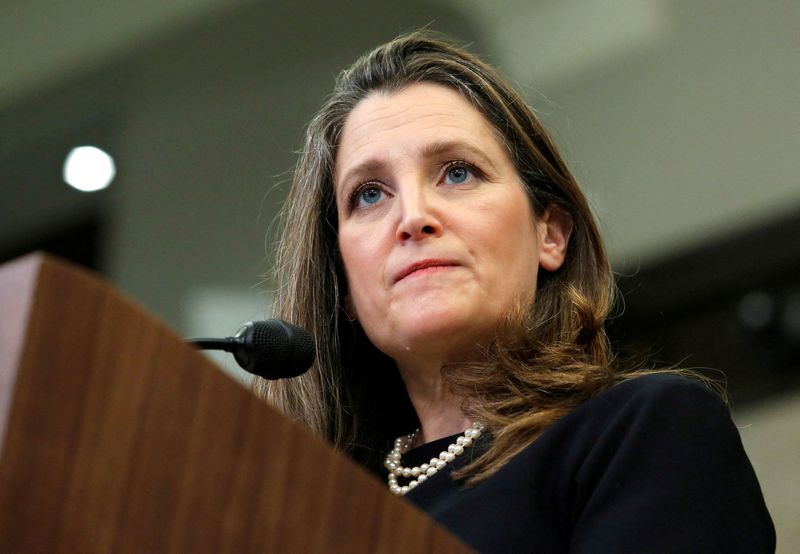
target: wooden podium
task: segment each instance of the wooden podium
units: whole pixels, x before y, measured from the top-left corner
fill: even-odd
[[[403,499],[392,496],[381,482],[236,383],[157,320],[97,277],[69,264],[36,253],[0,267],[0,552],[465,552],[467,548]]]

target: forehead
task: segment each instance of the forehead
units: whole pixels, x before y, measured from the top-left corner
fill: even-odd
[[[415,83],[395,92],[375,91],[359,102],[346,119],[336,156],[336,176],[341,177],[351,165],[362,163],[368,159],[399,153],[411,155],[424,149],[428,143],[446,141],[450,142],[461,141],[485,151],[487,155],[496,155],[505,150],[495,129],[469,101],[456,91],[448,87],[433,83]]]

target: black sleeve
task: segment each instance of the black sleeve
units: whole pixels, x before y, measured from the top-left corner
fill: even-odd
[[[748,553],[775,552],[775,532],[753,470],[744,452],[738,432],[731,419],[726,405],[714,394],[701,385],[681,378],[662,376],[658,379],[640,378],[631,395],[608,395],[608,402],[621,402],[605,412],[609,417],[600,428],[595,427],[592,445],[573,478],[578,500],[570,547],[570,552],[583,553],[611,552],[616,553]]]

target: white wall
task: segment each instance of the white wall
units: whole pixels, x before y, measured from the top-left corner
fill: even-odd
[[[545,106],[582,181],[592,197],[604,227],[616,266],[633,268],[642,263],[800,209],[800,120],[798,54],[800,50],[800,4],[793,0],[772,1],[764,3],[735,0],[713,0],[701,2],[669,2],[670,33],[649,56],[621,64],[610,73],[576,84],[572,89],[551,94],[554,106]]]
[[[766,502],[774,521],[778,538],[778,553],[790,554],[800,552],[800,471],[800,394],[794,393],[735,414],[735,420],[740,429],[743,443],[758,476]]]

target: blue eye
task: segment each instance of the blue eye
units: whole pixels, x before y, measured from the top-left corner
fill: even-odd
[[[462,184],[468,181],[473,176],[471,170],[467,167],[463,165],[454,165],[447,171],[445,180],[446,184]]]
[[[358,195],[358,205],[371,205],[375,204],[381,200],[384,195],[383,191],[379,188],[374,186],[370,186],[361,190]]]

